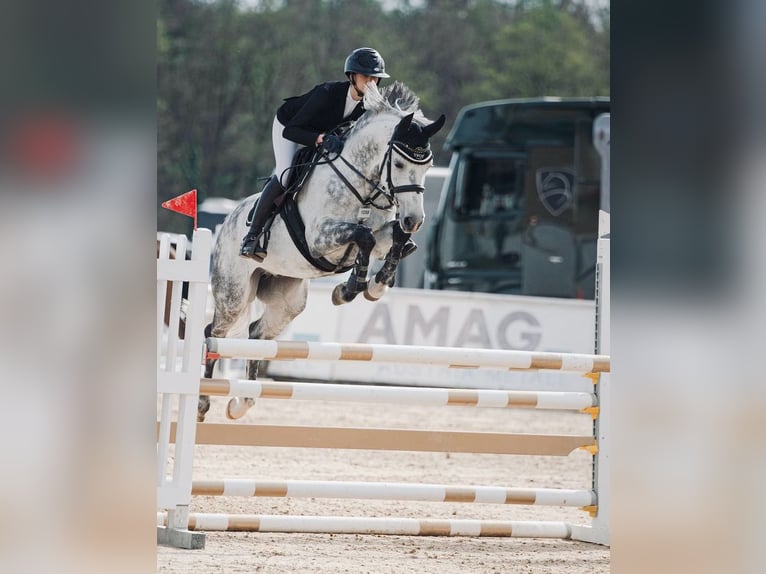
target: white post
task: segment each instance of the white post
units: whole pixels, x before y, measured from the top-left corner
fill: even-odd
[[[593,137],[594,145],[601,157],[601,176],[600,209],[610,213],[610,114],[606,113],[598,116],[595,120],[593,126]]]
[[[184,237],[178,244],[177,260],[167,258],[164,242],[158,261],[158,334],[162,334],[166,285],[172,284],[170,323],[166,345],[158,345],[157,389],[162,399],[158,439],[157,508],[169,510],[167,527],[157,526],[157,543],[186,548],[204,548],[204,533],[188,531],[189,507],[191,499],[193,456],[196,435],[196,419],[203,354],[205,313],[212,237],[209,229],[199,229],[194,232],[191,261],[185,261],[186,242]],[[185,317],[185,330],[180,370],[177,359],[178,331],[182,305],[181,291],[184,281],[189,283],[188,302]],[[176,396],[178,405],[177,426],[172,476],[168,477],[169,444],[172,402]],[[161,359],[164,350],[164,369]]]
[[[594,423],[594,435],[597,440],[598,451],[594,458],[593,489],[597,494],[597,510],[589,527],[572,525],[572,538],[578,540],[610,546],[610,442],[611,438],[610,427],[611,405],[610,373],[601,373],[595,390],[599,404],[599,414]],[[599,238],[597,248],[596,301],[596,353],[610,355],[610,215],[602,211],[600,215],[599,230]]]

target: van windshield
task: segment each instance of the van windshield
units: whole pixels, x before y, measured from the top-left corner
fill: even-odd
[[[518,265],[524,209],[524,186],[525,168],[523,156],[505,153],[491,152],[463,156],[457,167],[455,192],[451,199],[446,225],[439,248],[440,258],[448,268],[492,269],[501,265],[506,270]]]

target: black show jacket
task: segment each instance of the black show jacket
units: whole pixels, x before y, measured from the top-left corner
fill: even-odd
[[[364,112],[361,100],[349,116],[344,118],[343,114],[350,82],[346,81],[319,83],[311,90],[303,95],[287,98],[277,111],[277,118],[285,127],[282,135],[287,139],[308,146],[314,146],[318,135],[334,128],[345,121],[357,120]]]

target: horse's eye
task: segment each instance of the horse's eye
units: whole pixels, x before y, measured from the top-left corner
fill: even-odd
[[[404,168],[404,163],[400,161],[398,161],[394,162],[394,164],[397,169],[401,169]]]

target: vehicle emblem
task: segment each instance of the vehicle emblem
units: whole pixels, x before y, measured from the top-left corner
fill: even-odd
[[[554,216],[558,216],[571,206],[573,201],[574,171],[569,168],[563,168],[559,167],[553,168],[547,167],[536,170],[536,182],[538,195],[542,203],[548,212]]]

